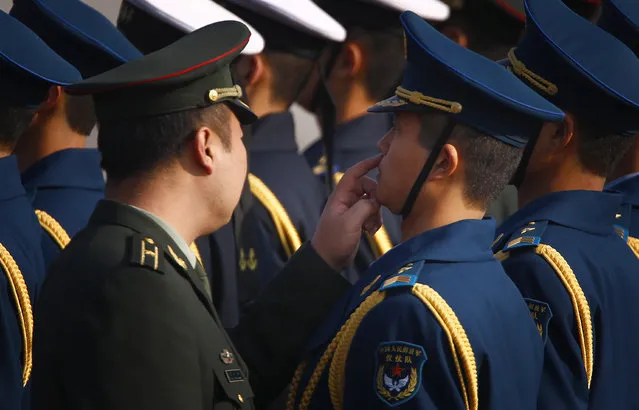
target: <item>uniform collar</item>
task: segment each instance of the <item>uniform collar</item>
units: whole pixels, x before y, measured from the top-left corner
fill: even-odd
[[[8,200],[16,197],[25,195],[25,190],[21,182],[17,159],[13,154],[11,156],[0,158],[0,201]]]
[[[267,152],[268,151],[293,151],[297,153],[298,149],[295,137],[295,130],[293,117],[291,113],[288,111],[274,114],[270,114],[259,119],[253,124],[251,141],[249,147],[251,151]]]
[[[618,191],[624,194],[625,200],[632,204],[632,205],[639,206],[639,172],[637,173],[629,174],[619,178],[606,185],[605,189],[608,191]]]
[[[495,221],[491,218],[485,218],[481,220],[462,220],[442,227],[427,231],[396,246],[369,267],[379,273],[394,274],[403,266],[411,262],[419,261],[434,262],[467,262],[493,259],[493,255],[490,247],[495,233]]]
[[[369,149],[376,146],[379,141],[393,125],[393,115],[384,113],[382,114],[374,113],[376,114],[366,114],[350,121],[337,126],[335,132],[335,145],[337,150],[350,150]]]
[[[513,215],[498,229],[498,233],[503,233],[505,237],[514,230],[531,222],[545,220],[571,228],[598,235],[609,235],[615,222],[615,215],[619,210],[624,197],[618,193],[609,193],[596,191],[578,190],[554,192],[536,199],[519,210]]]
[[[27,190],[49,187],[82,188],[96,190],[104,190],[105,183],[100,164],[100,153],[95,149],[66,149],[54,153],[43,158],[27,169],[22,175],[22,182]]]

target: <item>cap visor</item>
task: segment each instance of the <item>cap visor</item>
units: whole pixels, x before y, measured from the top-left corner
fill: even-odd
[[[238,99],[232,99],[224,101],[224,102],[228,103],[228,107],[231,109],[242,125],[249,125],[256,121],[258,118],[252,110],[244,103]]]

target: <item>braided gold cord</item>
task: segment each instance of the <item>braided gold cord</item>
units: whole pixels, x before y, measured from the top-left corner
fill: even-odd
[[[331,401],[335,410],[343,410],[343,403],[345,382],[346,364],[353,339],[364,317],[375,307],[385,299],[385,293],[377,291],[368,296],[365,300],[350,317],[346,323],[344,332],[337,345],[331,364],[329,371],[329,389]]]
[[[7,276],[14,298],[22,332],[24,348],[23,353],[24,368],[23,369],[23,386],[26,386],[31,374],[32,368],[33,330],[33,316],[32,307],[27,287],[23,276],[17,264],[12,256],[4,246],[0,243],[0,265]]]
[[[301,247],[302,243],[299,234],[296,229],[284,207],[271,190],[255,175],[249,173],[248,178],[251,191],[260,202],[268,211],[275,225],[281,243],[284,248],[285,252],[289,258]]]
[[[517,59],[514,50],[516,49],[511,49],[508,54],[508,58],[512,68],[512,72],[518,76],[523,78],[543,92],[551,96],[557,94],[558,88],[555,84],[551,82],[527,68],[524,63]]]
[[[509,252],[499,251],[498,252],[494,254],[494,256],[498,261],[502,262],[509,258]]]
[[[41,210],[35,210],[35,213],[42,228],[48,233],[61,249],[65,248],[71,240],[68,234],[60,224],[50,215],[46,212]]]
[[[301,381],[303,374],[307,364],[306,360],[298,365],[290,384],[288,396],[286,406],[286,410],[294,410],[296,397]]]
[[[353,318],[365,315],[374,306],[370,306],[369,300],[378,298],[379,292],[375,292],[365,299],[342,326],[330,343],[326,349],[315,367],[307,385],[301,396],[299,405],[296,410],[308,410],[311,403],[312,397],[315,392],[323,374],[326,368],[332,360],[339,343],[342,339]],[[297,387],[293,389],[293,382],[296,382],[297,371],[292,383],[286,410],[295,410],[295,398],[297,394]],[[329,386],[332,398],[334,387]],[[369,309],[362,314],[365,309]],[[301,370],[299,376],[301,379]],[[299,379],[296,383],[299,384]]]
[[[393,245],[389,235],[384,225],[381,225],[377,232],[372,236],[368,233],[366,233],[366,237],[373,251],[375,258],[379,258],[391,249]],[[344,173],[340,172],[335,172],[334,177],[335,183],[338,184],[343,177]]]
[[[628,240],[628,244],[638,259],[639,257],[639,239],[634,237],[629,237]]]
[[[423,302],[433,314],[448,337],[451,351],[458,375],[462,392],[467,410],[477,410],[479,406],[478,387],[478,379],[475,358],[470,342],[464,329],[453,310],[439,294],[435,290],[424,284],[415,284],[413,288],[413,294]]]
[[[580,345],[589,387],[590,388],[594,364],[593,330],[589,305],[582,289],[572,269],[560,253],[549,245],[542,244],[536,247],[536,253],[543,257],[551,266],[555,271],[564,285],[571,299],[575,315],[579,336]]]
[[[446,112],[456,114],[462,112],[462,105],[458,102],[441,99],[428,96],[416,91],[408,90],[402,87],[398,87],[396,90],[397,97],[407,100],[414,104],[423,105]]]

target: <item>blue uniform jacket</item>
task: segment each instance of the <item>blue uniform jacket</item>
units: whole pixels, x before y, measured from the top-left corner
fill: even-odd
[[[516,284],[525,298],[531,301],[530,309],[545,343],[544,373],[541,385],[539,409],[568,410],[591,409],[639,409],[639,400],[633,375],[639,362],[639,329],[636,325],[639,307],[635,302],[639,289],[639,262],[614,229],[616,216],[623,199],[621,195],[591,191],[565,191],[548,194],[523,207],[500,227],[494,248],[507,273]],[[541,308],[550,314],[540,315]]]
[[[467,400],[470,408],[517,410],[535,409],[542,368],[543,346],[524,300],[492,254],[490,246],[494,233],[494,220],[462,220],[427,232],[397,246],[373,263],[353,289],[336,307],[309,344],[306,364],[301,365],[293,383],[296,410],[310,403],[309,409],[342,408],[346,410],[398,408],[409,409],[466,409]]]
[[[105,184],[100,164],[100,153],[94,149],[66,149],[54,153],[42,159],[33,165],[22,174],[22,182],[35,209],[46,212],[58,223],[70,238],[86,226],[90,216],[99,200],[103,199]],[[44,234],[42,246],[46,265],[47,267],[59,253],[61,248],[51,234]]]
[[[21,182],[16,158],[11,156],[0,159],[0,242],[2,246],[0,254],[0,335],[0,407],[4,410],[16,410],[29,407],[23,401],[28,402],[23,385],[26,352],[30,356],[31,339],[24,343],[25,330],[32,329],[32,310],[41,284],[44,278],[44,262],[41,249],[42,231]],[[21,292],[21,281],[25,283],[28,294]],[[16,265],[11,264],[12,259]]]
[[[628,244],[639,259],[639,173],[634,173],[617,179],[606,186],[606,190],[612,190],[623,193],[625,197],[624,205],[630,209],[626,209],[625,220],[621,227],[629,231]]]
[[[318,222],[325,199],[321,185],[302,156],[298,152],[295,136],[293,117],[290,112],[269,115],[259,119],[252,127],[252,137],[249,149],[249,172],[262,181],[279,201],[293,224],[302,243],[311,238]],[[254,214],[258,221],[258,228],[264,231],[270,245],[271,256],[265,256],[274,260],[269,269],[261,269],[262,286],[279,271],[288,258],[297,249],[291,249],[292,253],[285,251],[284,241],[278,233],[269,206],[265,206],[261,199],[256,194],[255,208]]]
[[[334,171],[343,172],[362,160],[379,155],[377,144],[382,138],[393,126],[393,114],[367,114],[336,127],[334,139]],[[375,253],[367,241],[363,241],[356,259],[354,268],[349,270],[346,274],[350,280],[355,281],[368,267],[376,259]],[[325,177],[324,147],[321,140],[311,145],[304,153],[306,159],[313,169],[315,174],[323,181]],[[385,228],[393,245],[401,241],[401,217],[391,213],[387,208],[383,208],[383,219]],[[375,171],[370,176],[375,178]]]

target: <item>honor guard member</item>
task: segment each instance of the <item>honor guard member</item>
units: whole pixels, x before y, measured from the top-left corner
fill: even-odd
[[[36,311],[33,385],[34,409],[176,409],[252,409],[264,405],[282,390],[293,373],[311,330],[350,286],[337,272],[353,258],[363,227],[372,232],[380,225],[379,205],[375,202],[376,183],[364,175],[380,162],[376,159],[361,163],[347,173],[328,203],[313,242],[302,247],[229,336],[223,328],[210,297],[202,266],[187,244],[228,223],[240,197],[246,177],[246,156],[240,125],[257,119],[248,106],[241,102],[239,87],[233,82],[229,66],[249,41],[250,31],[241,22],[227,21],[202,27],[163,49],[66,88],[71,95],[93,95],[99,127],[98,143],[107,177],[106,199],[99,202],[86,228],[76,235],[51,266]]]
[[[499,228],[494,248],[506,271],[526,299],[545,344],[544,370],[539,399],[539,409],[584,409],[639,408],[635,385],[627,380],[639,361],[639,328],[633,325],[639,315],[639,308],[632,300],[639,291],[639,261],[614,231],[619,229],[623,197],[619,194],[601,192],[606,179],[632,142],[632,137],[639,129],[639,59],[621,42],[573,12],[559,0],[528,0],[526,4],[527,22],[525,35],[519,45],[508,54],[508,68],[533,89],[566,112],[566,118],[561,125],[547,124],[539,135],[528,143],[515,182],[518,187],[520,209]]]
[[[22,174],[22,181],[35,209],[40,223],[46,234],[43,239],[43,251],[47,267],[76,233],[85,227],[96,204],[104,195],[104,180],[100,164],[100,156],[98,150],[86,148],[86,140],[96,123],[91,96],[78,97],[66,95],[60,85],[52,85],[28,130],[18,143],[15,151]],[[10,14],[31,29],[57,53],[77,68],[84,78],[96,75],[142,55],[105,17],[79,0],[15,0]]]
[[[234,77],[242,86],[249,102],[258,119],[252,126],[249,148],[249,182],[251,189],[259,204],[253,210],[259,221],[258,227],[271,246],[263,251],[260,285],[252,295],[245,295],[242,302],[246,303],[255,298],[260,289],[279,271],[288,258],[313,234],[326,198],[323,187],[302,155],[298,154],[293,117],[289,110],[310,76],[315,61],[328,46],[343,41],[346,37],[345,29],[311,0],[300,0],[290,3],[279,0],[229,0],[224,5],[259,31],[265,39],[265,48],[261,54],[241,56],[233,67]]]
[[[49,88],[56,85],[67,85],[80,80],[80,73],[53,51],[28,28],[4,12],[0,12],[0,217],[0,397],[2,408],[8,410],[29,409],[28,385],[32,368],[33,318],[32,310],[45,272],[41,246],[43,234],[30,202],[21,183],[17,159],[12,154],[16,144],[36,114],[37,108],[46,98]]]
[[[370,111],[395,113],[395,125],[378,144],[383,157],[379,166],[377,199],[394,212],[407,215],[402,228],[403,242],[375,261],[310,342],[308,360],[297,369],[289,409],[464,409],[535,409],[542,367],[543,346],[523,299],[490,250],[495,228],[494,220],[483,217],[490,201],[504,188],[517,167],[525,141],[535,137],[546,121],[561,121],[564,113],[529,89],[499,65],[451,41],[411,11],[400,15],[407,40],[407,69],[395,96],[376,104]]]
[[[252,210],[256,201],[246,186],[245,191],[230,223],[222,227],[212,234],[197,239],[192,247],[196,252],[204,266],[212,289],[213,302],[226,328],[234,328],[238,323],[245,300],[252,300],[260,288],[260,272],[267,267],[262,263],[270,255],[268,237],[257,228],[259,220],[254,216]],[[164,47],[192,32],[206,25],[221,21],[239,21],[246,24],[244,20],[211,0],[183,0],[179,2],[159,0],[124,0],[118,18],[117,27],[145,55]],[[247,23],[252,36],[240,55],[253,55],[261,52],[264,47],[264,40],[260,33]]]
[[[301,94],[300,103],[305,107],[317,112],[320,117],[324,115],[318,108],[325,104],[322,99],[332,98],[335,105],[335,127],[333,136],[322,136],[333,141],[333,165],[334,179],[338,180],[344,170],[361,160],[377,154],[377,143],[392,126],[392,117],[388,115],[370,115],[366,110],[376,102],[389,96],[400,81],[405,65],[402,30],[398,22],[400,13],[407,10],[412,10],[424,18],[433,21],[445,20],[449,14],[449,7],[439,0],[318,0],[318,4],[345,27],[348,33],[345,43],[333,46],[323,58],[320,68],[322,72],[319,88],[324,83],[329,93],[323,95],[316,90],[314,101],[308,97],[308,92]],[[348,272],[349,279],[356,280],[368,267],[371,262],[386,252],[401,240],[401,218],[384,209],[384,227],[372,238],[367,237],[362,245],[354,269]],[[316,174],[325,179],[327,156],[322,142],[316,142],[305,151],[304,155]]]
[[[625,196],[625,203],[621,213],[623,222],[619,224],[622,228],[628,230],[627,242],[635,254],[639,258],[639,135],[635,135],[633,144],[616,168],[612,176],[608,178],[609,182],[606,187],[609,190],[622,192]],[[639,3],[633,1],[619,0],[608,0],[603,2],[603,10],[598,25],[606,30],[622,41],[628,46],[639,56]]]

